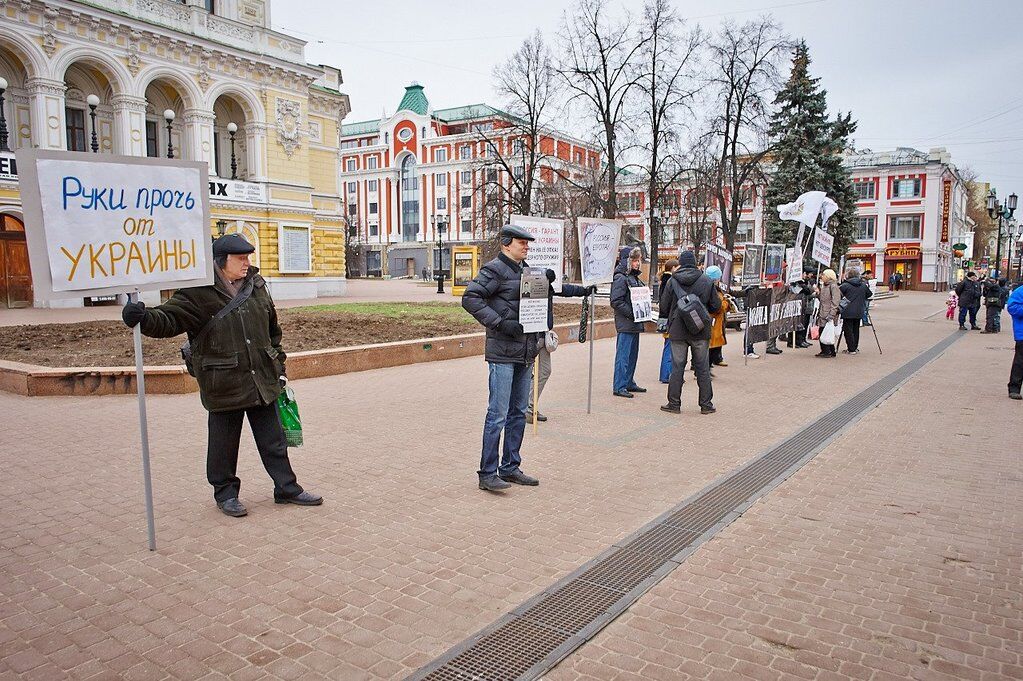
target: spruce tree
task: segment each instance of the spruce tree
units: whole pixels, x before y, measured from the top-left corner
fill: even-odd
[[[808,68],[811,61],[806,43],[801,41],[796,47],[790,77],[775,99],[775,112],[772,116],[769,129],[773,150],[771,160],[774,167],[770,174],[765,199],[765,218],[768,242],[793,245],[798,227],[796,222],[779,220],[776,206],[794,201],[801,193],[814,190],[825,191],[838,205],[838,211],[829,221],[828,230],[835,238],[834,261],[847,250],[856,226],[856,197],[849,171],[842,165],[842,154],[856,125],[849,114],[838,114],[834,120],[827,117],[826,91],[819,86],[819,78],[810,77]]]

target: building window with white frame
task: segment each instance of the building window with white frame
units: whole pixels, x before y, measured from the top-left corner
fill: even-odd
[[[374,193],[378,191],[378,180],[374,179],[367,181],[367,192]]]
[[[754,229],[755,223],[751,220],[740,220],[737,226],[734,239],[734,243],[749,243],[753,241],[754,235]]]
[[[347,190],[350,195],[356,194],[357,190],[357,182],[347,182]]]
[[[357,163],[355,159],[348,159],[346,162],[346,172],[354,172],[356,169]]]
[[[435,174],[435,186],[440,187],[446,186],[447,182],[447,175],[443,173]]]
[[[893,181],[893,187],[892,198],[920,198],[922,186],[920,178],[908,178]]]
[[[378,165],[377,157],[371,156],[366,159],[366,168],[370,170],[377,169]]]
[[[512,145],[512,150],[514,154],[518,155],[523,153],[524,148],[523,139],[514,139]]]
[[[513,168],[513,176],[517,179],[522,179],[524,176],[524,167],[520,165]]]
[[[379,234],[379,225],[376,223],[370,223],[369,228],[369,237],[377,237]]]
[[[857,218],[857,229],[855,237],[857,241],[874,241],[876,237],[876,216],[863,216]]]
[[[463,234],[471,233],[472,229],[472,223],[471,219],[461,219],[461,230]]]
[[[378,213],[378,203],[376,202],[369,202],[368,205],[368,211],[370,214],[374,214]]]
[[[470,145],[463,145],[459,150],[459,158],[462,160],[467,160],[472,158],[472,150]]]
[[[472,172],[467,170],[461,172],[461,183],[464,185],[470,185],[472,181]]]
[[[436,210],[447,210],[447,201],[446,197],[436,197]]]
[[[460,205],[462,209],[472,209],[472,196],[462,196],[460,200]]]
[[[921,238],[921,215],[911,215],[909,216],[891,216],[889,222],[889,239],[894,240],[910,239],[915,240]]]
[[[447,153],[447,149],[442,147],[435,150],[435,162],[446,162],[448,159]]]
[[[854,182],[854,186],[857,196],[857,200],[861,201],[868,200],[874,200],[876,197],[876,186],[874,180],[870,180],[866,181],[860,181]]]

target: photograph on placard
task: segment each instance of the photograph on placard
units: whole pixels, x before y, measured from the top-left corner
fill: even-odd
[[[622,228],[622,221],[597,218],[582,218],[578,219],[578,234],[583,286],[612,283],[620,243]]]

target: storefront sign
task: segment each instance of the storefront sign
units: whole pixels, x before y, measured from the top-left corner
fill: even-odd
[[[3,153],[5,154],[0,154],[0,180],[17,181],[18,179],[17,163],[13,154]]]
[[[952,180],[945,180],[943,184],[943,202],[941,224],[941,236],[940,241],[946,244],[949,240],[949,222],[951,198],[952,184]]]
[[[920,249],[917,247],[890,247],[885,250],[886,257],[893,259],[908,259],[915,258],[920,256]]]

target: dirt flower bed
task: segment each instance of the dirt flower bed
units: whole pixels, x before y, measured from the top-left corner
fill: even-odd
[[[278,311],[283,333],[283,345],[286,351],[293,352],[479,332],[483,328],[456,303],[349,303],[335,305],[282,309]],[[134,362],[132,334],[120,321],[96,321],[77,323],[0,327],[0,359],[51,367],[132,366]],[[143,352],[146,365],[181,365],[179,349],[185,335],[170,339],[143,338]],[[561,323],[579,320],[581,301],[555,303],[555,321]]]

